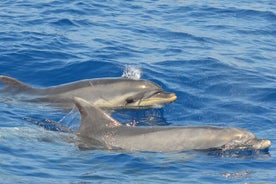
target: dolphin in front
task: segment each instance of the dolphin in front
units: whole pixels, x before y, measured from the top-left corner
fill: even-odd
[[[160,107],[166,104],[175,101],[177,97],[174,93],[170,93],[164,92],[162,88],[153,82],[146,80],[138,80],[123,78],[110,78],[96,79],[84,80],[66,84],[44,88],[34,88],[11,77],[0,75],[0,81],[4,86],[1,92],[6,92],[10,95],[16,95],[22,98],[26,101],[35,102],[46,102],[66,109],[70,109],[74,107],[73,97],[78,96],[88,101],[94,105],[103,108],[107,108],[118,109],[123,108],[130,109]]]
[[[239,128],[223,128],[207,126],[193,127],[169,126],[153,126],[141,127],[126,126],[117,121],[97,107],[82,99],[76,97],[74,100],[79,111],[80,112],[82,121],[79,129],[76,134],[80,142],[79,149],[103,149],[133,151],[165,152],[175,151],[196,150],[203,150],[216,149],[220,150],[239,149],[266,149],[270,147],[271,143],[269,140],[263,139],[257,139],[253,133]]]

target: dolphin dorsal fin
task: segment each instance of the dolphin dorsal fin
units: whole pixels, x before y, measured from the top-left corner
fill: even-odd
[[[32,89],[32,87],[15,79],[7,76],[0,75],[0,81],[4,86],[4,87],[8,89],[19,90],[23,90]]]
[[[81,124],[79,130],[80,135],[91,133],[96,131],[101,130],[104,128],[111,128],[123,125],[114,119],[109,115],[97,107],[92,105],[92,104],[87,101],[83,99],[78,97],[74,97],[74,101],[80,113],[81,117]]]

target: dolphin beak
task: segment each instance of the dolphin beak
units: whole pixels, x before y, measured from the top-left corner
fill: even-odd
[[[257,150],[261,150],[269,148],[271,145],[271,141],[266,139],[251,139],[253,140],[249,140],[247,143],[249,146],[250,144],[252,148]]]
[[[176,94],[174,93],[166,93],[162,92],[164,93],[160,93],[160,95],[156,95],[155,99],[156,98],[158,99],[159,97],[160,102],[169,103],[174,102],[177,98]]]
[[[176,94],[174,93],[158,92],[160,93],[157,93],[148,98],[144,99],[142,99],[139,103],[139,105],[147,107],[145,106],[154,106],[152,107],[156,106],[157,107],[161,105],[162,107],[162,105],[174,102],[177,98]]]

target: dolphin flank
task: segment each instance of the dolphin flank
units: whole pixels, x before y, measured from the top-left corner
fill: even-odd
[[[11,77],[0,75],[0,81],[5,87],[0,91],[6,92],[10,95],[17,95],[21,97],[24,96],[25,100],[23,101],[36,102],[46,102],[65,109],[70,109],[74,107],[73,97],[77,96],[86,100],[96,106],[103,108],[110,108],[114,109],[123,108],[133,109],[138,108],[142,108],[161,107],[166,104],[175,101],[177,97],[174,93],[170,93],[164,92],[162,88],[153,82],[146,80],[138,80],[123,78],[112,78],[92,79],[84,80],[66,84],[44,88],[34,88]]]
[[[239,149],[266,149],[270,147],[271,143],[269,140],[263,139],[257,139],[255,135],[252,133],[243,129],[237,128],[223,128],[207,126],[192,127],[170,126],[165,127],[163,126],[140,127],[126,126],[115,120],[99,108],[80,98],[75,97],[74,100],[80,112],[82,121],[79,129],[76,133],[79,139],[80,143],[79,147],[82,149],[93,149],[97,148],[106,149],[116,149],[130,151],[140,151],[163,152],[177,151],[194,150],[203,150],[216,149],[220,150]]]

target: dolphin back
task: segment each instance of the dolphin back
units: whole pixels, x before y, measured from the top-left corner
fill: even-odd
[[[3,84],[4,88],[5,89],[15,91],[19,91],[17,92],[24,91],[33,89],[32,87],[11,77],[0,75],[0,82]]]

